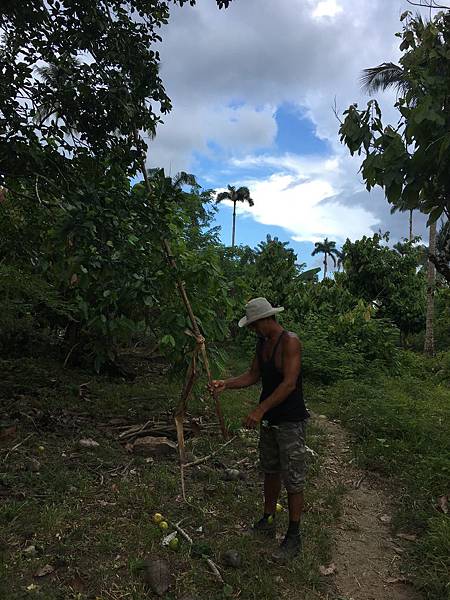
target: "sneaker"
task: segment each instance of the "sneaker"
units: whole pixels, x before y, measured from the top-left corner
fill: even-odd
[[[302,542],[300,534],[296,535],[286,535],[278,550],[273,553],[272,559],[277,562],[286,562],[294,558],[300,554],[302,545]]]
[[[253,524],[252,529],[253,533],[267,537],[274,538],[276,537],[276,526],[274,517],[270,523],[269,523],[268,519],[263,517],[257,522]]]

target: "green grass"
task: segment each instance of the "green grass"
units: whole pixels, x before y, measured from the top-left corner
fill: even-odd
[[[450,598],[449,574],[450,570],[450,517],[437,509],[438,498],[449,493],[450,471],[450,388],[445,384],[437,384],[430,378],[404,377],[400,378],[381,377],[368,382],[343,381],[329,387],[308,389],[308,397],[312,400],[311,404],[317,411],[339,419],[352,433],[357,443],[356,451],[359,464],[394,479],[398,503],[398,508],[393,525],[395,529],[418,534],[418,541],[405,559],[407,568],[413,571],[416,585],[424,592],[425,598],[436,600]]]
[[[122,418],[130,423],[143,422],[152,415],[173,409],[178,400],[179,387],[153,368],[131,383],[66,369],[49,360],[1,361],[0,401],[3,409],[0,430],[16,424],[16,438],[0,441],[0,597],[15,600],[32,597],[41,600],[136,599],[151,597],[141,578],[139,566],[146,557],[160,555],[170,559],[174,582],[167,599],[173,600],[186,594],[211,600],[229,597],[245,600],[289,598],[318,599],[330,591],[328,580],[320,575],[319,566],[330,561],[332,542],[330,530],[340,511],[341,488],[330,486],[320,478],[320,460],[311,461],[306,511],[304,521],[305,548],[301,561],[286,567],[275,566],[269,559],[275,545],[259,541],[248,535],[248,525],[261,514],[262,484],[254,464],[257,458],[257,434],[239,432],[242,419],[257,399],[257,388],[223,395],[222,402],[227,423],[240,437],[206,465],[192,469],[186,479],[188,504],[183,503],[180,493],[179,470],[176,457],[147,464],[144,458],[128,454],[112,430],[101,426],[111,418]],[[216,583],[203,560],[190,557],[188,546],[183,542],[178,553],[160,547],[161,533],[150,518],[157,510],[174,522],[180,520],[195,540],[208,543],[219,566],[221,552],[234,547],[242,553],[244,566],[238,570],[223,569],[226,589]],[[204,435],[188,440],[188,448],[198,456],[206,455],[221,442],[220,437]],[[214,420],[214,411],[203,384],[198,387],[192,411]],[[249,459],[245,479],[234,482],[223,481],[223,468],[233,466],[243,458]],[[327,450],[326,434],[313,424],[308,430],[308,445],[324,454]],[[77,441],[84,437],[93,437],[101,446],[92,449],[80,448]],[[55,573],[42,578],[32,577],[45,564],[54,565]],[[88,382],[90,396],[79,399],[79,384]],[[280,517],[280,534],[288,523],[286,510]],[[30,544],[36,547],[36,556],[23,553]],[[9,451],[18,442],[24,442],[14,450]]]

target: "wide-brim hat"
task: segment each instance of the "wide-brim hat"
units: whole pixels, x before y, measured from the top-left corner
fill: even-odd
[[[261,319],[269,317],[283,311],[285,307],[274,307],[269,303],[267,299],[263,297],[259,297],[251,300],[245,305],[246,316],[239,320],[238,325],[239,327],[243,327]]]

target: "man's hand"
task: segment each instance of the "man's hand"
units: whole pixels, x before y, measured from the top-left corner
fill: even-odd
[[[259,407],[258,407],[253,411],[245,418],[243,423],[245,427],[251,429],[255,429],[262,420],[264,416],[264,411]]]
[[[214,392],[219,393],[223,392],[226,388],[225,380],[213,380],[211,384],[208,385],[208,389],[212,394]]]

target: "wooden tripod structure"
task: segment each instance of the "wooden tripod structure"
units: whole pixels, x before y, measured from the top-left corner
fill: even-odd
[[[184,477],[184,469],[190,465],[186,463],[184,429],[184,422],[188,401],[194,385],[197,374],[197,365],[199,357],[202,359],[215,407],[217,417],[224,440],[228,439],[228,433],[224,421],[218,394],[212,387],[212,375],[208,358],[205,339],[202,335],[187,294],[184,282],[175,274],[175,282],[180,296],[188,314],[192,329],[185,332],[195,339],[195,346],[180,397],[179,403],[174,416],[177,434],[181,475],[182,496],[186,501]],[[161,242],[168,263],[176,274],[176,262],[168,241],[164,238]],[[145,166],[145,160],[143,154],[138,161],[149,197],[152,197],[152,189]],[[140,138],[137,130],[134,130],[134,137],[137,149],[140,145]]]

